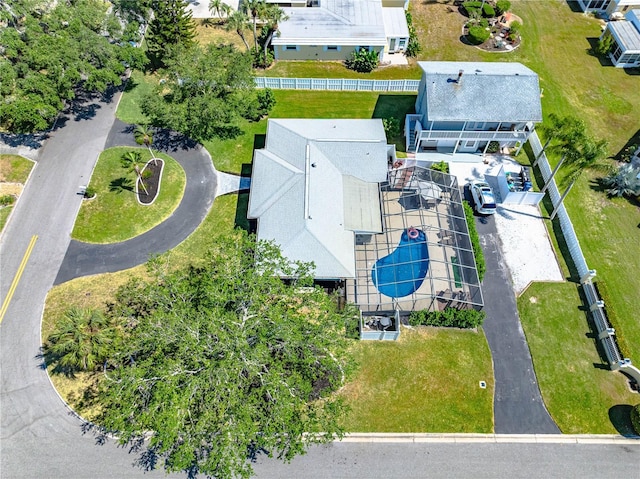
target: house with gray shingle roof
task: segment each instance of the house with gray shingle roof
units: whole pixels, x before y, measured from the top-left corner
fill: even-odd
[[[640,65],[640,9],[634,9],[626,13],[625,20],[608,22],[606,28],[600,39],[610,36],[613,40],[612,47],[609,56],[615,67],[622,68],[636,67]]]
[[[248,211],[248,218],[257,219],[257,236],[259,240],[269,240],[279,244],[285,257],[295,260],[315,263],[315,277],[319,279],[336,279],[355,277],[355,234],[382,232],[380,199],[377,185],[387,179],[389,149],[381,120],[343,120],[269,119],[265,147],[255,151]]]
[[[350,57],[352,51],[363,48],[377,52],[382,59],[383,53],[403,52],[408,44],[409,35],[403,2],[396,0],[317,0],[309,3],[309,7],[299,8],[292,4],[282,8],[289,19],[279,23],[279,32],[273,39],[274,55],[277,60],[344,60]]]
[[[492,142],[497,142],[500,148],[521,148],[532,133],[535,123],[542,122],[542,111],[538,75],[520,63],[507,62],[418,62],[423,72],[416,102],[416,114],[408,115],[405,124],[405,133],[407,141],[407,152],[414,153],[417,160],[433,158],[438,155],[438,160],[454,161],[458,159],[470,160],[472,154],[485,153]]]

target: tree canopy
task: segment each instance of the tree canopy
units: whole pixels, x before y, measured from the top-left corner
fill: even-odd
[[[150,23],[146,38],[148,47],[147,54],[154,67],[164,67],[171,58],[175,56],[184,48],[192,47],[195,42],[195,25],[193,21],[191,12],[186,9],[188,3],[184,0],[153,0],[152,5],[154,16]]]
[[[195,47],[182,50],[180,54],[168,61],[164,81],[151,93],[142,99],[141,108],[144,114],[150,119],[153,126],[169,128],[201,141],[217,137],[230,137],[238,132],[238,121],[243,118],[250,119],[257,119],[268,112],[258,99],[251,66],[252,60],[249,54],[240,52],[231,45],[209,45],[205,48]]]
[[[127,41],[136,36],[137,32],[127,28],[128,23],[114,13],[108,13],[108,3],[98,0],[82,0],[54,3],[42,0],[16,0],[12,2],[0,2],[0,71],[0,96],[4,99],[0,106],[0,127],[14,133],[24,133],[47,129],[64,105],[64,101],[75,98],[78,87],[91,92],[104,92],[110,85],[120,85],[126,66],[141,66],[144,62],[144,54]]]
[[[122,444],[135,443],[152,432],[142,459],[152,466],[157,460],[169,471],[187,471],[217,477],[248,477],[252,471],[248,458],[259,450],[287,461],[304,451],[308,444],[330,441],[334,435],[341,436],[340,420],[345,407],[334,393],[342,385],[351,367],[345,330],[345,321],[355,315],[352,309],[339,310],[336,299],[312,284],[311,265],[290,262],[282,257],[277,247],[254,239],[243,232],[227,238],[220,238],[203,265],[168,273],[157,260],[150,268],[152,279],[148,282],[132,282],[122,288],[108,314],[121,322],[124,336],[111,358],[98,396],[103,413],[99,423],[109,431],[117,432]],[[292,279],[282,282],[280,273]]]

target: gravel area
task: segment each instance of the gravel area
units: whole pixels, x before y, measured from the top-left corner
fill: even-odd
[[[522,205],[509,205],[504,207],[499,206],[494,218],[499,237],[502,244],[503,257],[510,271],[515,291],[519,296],[532,281],[565,281],[562,274],[544,223],[536,206]]]
[[[560,281],[564,280],[544,223],[537,206],[498,203],[497,213],[487,221],[495,221],[502,248],[504,259],[510,271],[515,291],[518,295],[524,291],[531,281]],[[450,172],[458,178],[458,182],[461,187],[470,181],[484,178],[486,174],[491,174],[494,168],[502,166],[505,172],[519,173],[521,166],[509,156],[496,155],[488,157],[488,163],[450,163]],[[494,191],[499,202],[500,198],[498,192]]]

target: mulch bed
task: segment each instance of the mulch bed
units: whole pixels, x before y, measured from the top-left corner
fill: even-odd
[[[151,160],[146,164],[143,170],[143,175],[147,175],[146,171],[151,171],[153,174],[143,179],[145,188],[146,186],[147,194],[140,185],[137,186],[139,202],[145,205],[153,203],[159,191],[160,187],[161,175],[163,167],[163,160],[157,158],[157,161]]]

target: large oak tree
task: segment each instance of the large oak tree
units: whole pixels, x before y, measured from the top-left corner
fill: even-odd
[[[110,85],[120,85],[126,66],[141,66],[144,62],[144,54],[126,40],[132,34],[126,30],[127,22],[108,11],[109,4],[100,0],[77,0],[73,2],[52,2],[41,0],[16,0],[11,2],[0,2],[0,98],[0,127],[12,132],[24,133],[47,129],[64,106],[64,102],[75,97],[79,89],[95,92],[104,92]]]
[[[251,473],[250,456],[258,451],[287,460],[303,452],[308,444],[325,442],[343,433],[339,423],[345,407],[334,393],[343,383],[351,364],[344,322],[355,317],[353,309],[339,310],[336,299],[311,283],[311,265],[291,262],[283,258],[276,246],[255,240],[243,232],[229,237],[217,239],[215,247],[204,263],[179,272],[165,272],[159,263],[153,264],[151,282],[132,282],[121,290],[110,314],[124,325],[123,345],[111,357],[99,398],[103,412],[100,422],[108,431],[115,431],[123,444],[142,444],[142,438],[150,437],[141,457],[145,466],[162,465],[169,471],[185,471],[216,477],[248,477]],[[285,282],[278,277],[282,274],[292,279]]]

